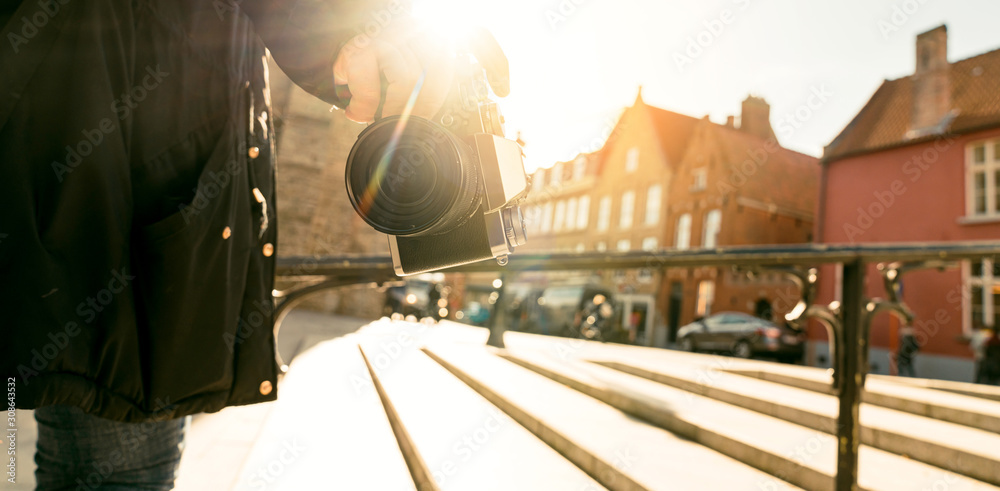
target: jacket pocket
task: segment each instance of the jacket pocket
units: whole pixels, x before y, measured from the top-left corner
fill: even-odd
[[[192,396],[229,391],[233,380],[233,347],[227,342],[236,331],[245,289],[249,257],[252,241],[250,204],[245,163],[240,159],[236,141],[242,141],[237,125],[231,120],[200,174],[193,202],[178,212],[139,230],[133,238],[133,267],[136,272],[136,301],[140,344],[147,403],[152,405],[174,403]]]

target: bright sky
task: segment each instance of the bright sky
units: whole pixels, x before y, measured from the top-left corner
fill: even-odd
[[[739,113],[740,103],[748,93],[764,97],[770,104],[772,121],[782,145],[817,157],[866,102],[882,81],[913,73],[915,35],[944,23],[949,29],[949,59],[953,61],[1000,48],[1000,2],[993,0],[846,0],[807,3],[800,0],[718,0],[704,1],[636,0],[416,0],[423,12],[444,12],[458,26],[464,18],[489,28],[504,48],[511,65],[511,95],[501,101],[509,138],[521,131],[526,144],[526,168],[530,172],[599,148],[623,108],[631,105],[641,84],[646,103],[699,118],[706,115],[722,124],[727,115]],[[813,98],[814,110],[795,110],[807,103],[813,90],[829,94],[825,103]],[[787,122],[785,131],[778,131],[779,119],[796,118]]]

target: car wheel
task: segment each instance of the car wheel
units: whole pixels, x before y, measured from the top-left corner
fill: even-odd
[[[688,352],[696,352],[696,347],[693,341],[688,337],[684,337],[686,338],[682,338],[680,344],[681,350]]]
[[[750,345],[747,341],[738,341],[734,346],[732,352],[735,357],[747,359],[751,358],[752,354],[752,349]]]

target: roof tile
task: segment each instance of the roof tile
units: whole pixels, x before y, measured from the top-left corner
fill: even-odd
[[[917,138],[908,138],[913,100],[913,75],[898,79],[885,81],[856,116],[824,151],[824,160],[829,162],[853,155],[862,154],[933,139],[936,135],[929,135]],[[957,110],[957,115],[945,131],[952,134],[962,134],[1000,125],[1000,49],[950,64],[953,109]]]

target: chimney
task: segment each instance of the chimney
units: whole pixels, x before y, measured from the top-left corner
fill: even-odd
[[[752,96],[748,96],[742,103],[741,114],[740,130],[749,134],[765,139],[776,138],[769,121],[770,107],[768,103],[762,98]]]
[[[925,134],[927,130],[937,127],[943,123],[952,110],[951,99],[950,67],[947,57],[947,29],[944,24],[936,28],[918,35],[916,39],[916,70],[911,78],[912,88],[912,106],[910,126],[910,133]]]
[[[731,115],[728,115],[726,121],[726,127],[733,128],[735,128],[735,116]]]

